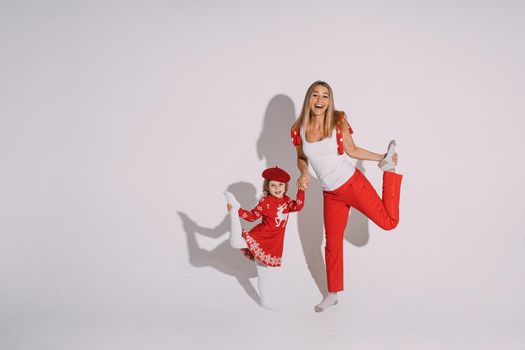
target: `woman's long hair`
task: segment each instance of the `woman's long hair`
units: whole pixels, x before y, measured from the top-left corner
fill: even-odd
[[[329,84],[323,81],[316,81],[311,84],[306,93],[303,104],[302,108],[301,113],[298,118],[294,125],[296,127],[303,127],[304,130],[306,130],[306,126],[311,122],[311,113],[310,104],[312,96],[313,91],[315,87],[319,85],[323,86],[328,89],[329,93],[329,105],[325,112],[325,116],[323,124],[323,139],[331,136],[336,124],[336,111],[334,105],[333,91]]]

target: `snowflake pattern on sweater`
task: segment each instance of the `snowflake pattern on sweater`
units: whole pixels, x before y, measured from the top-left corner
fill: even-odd
[[[243,231],[243,236],[246,240],[249,252],[257,259],[267,266],[276,267],[281,266],[282,255],[285,230],[288,219],[288,213],[299,211],[304,207],[304,191],[298,189],[296,200],[293,200],[286,195],[281,198],[277,198],[270,195],[263,197],[256,206],[256,207],[249,211],[241,208],[239,210],[239,216],[248,221],[253,221],[262,218],[262,222],[254,227],[249,231]],[[248,258],[251,258],[247,252],[243,250],[243,254]]]

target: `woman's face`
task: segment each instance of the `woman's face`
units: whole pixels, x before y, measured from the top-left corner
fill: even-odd
[[[268,188],[271,195],[277,198],[283,198],[283,197],[285,193],[286,185],[285,183],[272,180],[270,180],[268,184]]]
[[[310,107],[312,114],[316,116],[320,115],[324,115],[329,105],[330,102],[329,89],[322,85],[318,85],[314,87],[310,96]]]

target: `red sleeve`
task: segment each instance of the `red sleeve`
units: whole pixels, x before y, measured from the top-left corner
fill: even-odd
[[[293,145],[297,147],[297,146],[301,145],[301,139],[300,132],[300,128],[294,125],[291,129],[291,137]]]
[[[300,211],[304,207],[305,193],[304,191],[299,189],[296,196],[296,200],[290,200],[289,205],[289,212],[295,212]]]
[[[261,218],[265,213],[266,212],[265,207],[263,204],[264,200],[264,198],[259,201],[259,202],[256,207],[249,211],[242,208],[240,208],[238,212],[239,216],[243,219],[251,222]]]
[[[346,116],[345,112],[341,111],[336,112],[338,115],[338,125],[341,127],[347,127],[351,135],[352,133],[353,135],[353,130],[348,121]]]

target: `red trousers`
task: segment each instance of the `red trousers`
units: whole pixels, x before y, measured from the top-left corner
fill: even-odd
[[[328,287],[329,292],[343,291],[343,246],[344,232],[347,224],[350,207],[355,208],[384,230],[391,230],[396,227],[399,221],[399,212],[400,190],[402,175],[391,172],[383,172],[383,195],[381,200],[371,184],[357,168],[354,175],[344,184],[335,190],[323,192],[324,202],[324,222],[326,234],[325,260],[326,264]]]

